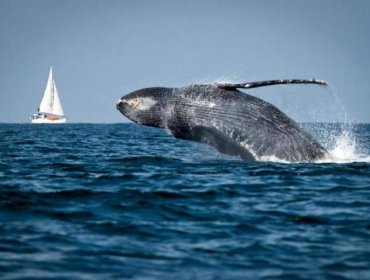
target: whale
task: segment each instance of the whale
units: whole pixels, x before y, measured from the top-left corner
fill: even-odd
[[[245,161],[267,161],[272,158],[278,160],[292,162],[313,161],[324,157],[327,153],[326,149],[296,122],[272,104],[255,96],[241,90],[275,85],[294,84],[313,84],[325,86],[327,82],[316,79],[284,79],[239,83],[226,83],[194,84],[178,88],[166,87],[154,87],[139,89],[121,97],[116,104],[116,108],[126,117],[137,124],[165,129],[176,138],[204,143],[213,146],[221,153],[239,157]]]

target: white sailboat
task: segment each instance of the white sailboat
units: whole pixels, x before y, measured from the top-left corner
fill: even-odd
[[[67,119],[64,113],[59,96],[54,79],[53,78],[52,67],[50,70],[47,85],[41,102],[37,112],[31,116],[31,123],[65,123]]]

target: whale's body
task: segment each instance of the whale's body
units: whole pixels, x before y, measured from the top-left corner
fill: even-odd
[[[180,88],[147,88],[130,93],[119,100],[117,107],[123,115],[140,124],[168,129],[175,138],[196,141],[209,144],[217,148],[222,153],[239,156],[245,161],[262,160],[272,158],[290,162],[309,161],[321,158],[326,154],[326,150],[309,134],[305,131],[293,120],[270,103],[240,91],[235,86],[214,84],[208,85],[192,85]]]

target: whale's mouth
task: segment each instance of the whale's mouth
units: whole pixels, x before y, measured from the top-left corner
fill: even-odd
[[[127,104],[127,101],[123,99],[119,99],[116,104],[116,108],[119,110],[123,109],[124,105]]]
[[[127,118],[135,122],[136,120],[133,116],[133,111],[127,100],[123,99],[119,99],[116,104],[116,109],[123,115]]]

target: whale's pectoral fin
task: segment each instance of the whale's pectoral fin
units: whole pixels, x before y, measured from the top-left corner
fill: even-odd
[[[328,85],[327,81],[316,79],[284,79],[280,80],[276,80],[258,81],[254,82],[238,83],[216,83],[216,86],[223,89],[231,90],[239,88],[246,88],[246,89],[259,87],[275,85],[288,84],[313,84],[324,85]]]
[[[204,143],[215,147],[219,152],[227,154],[234,156],[240,156],[243,160],[248,161],[254,161],[256,160],[250,152],[246,148],[241,146],[240,143],[235,142],[231,138],[227,137],[216,129],[212,127],[198,126],[188,127],[186,129],[182,128],[182,129],[171,130],[172,135],[179,139],[189,140]]]

